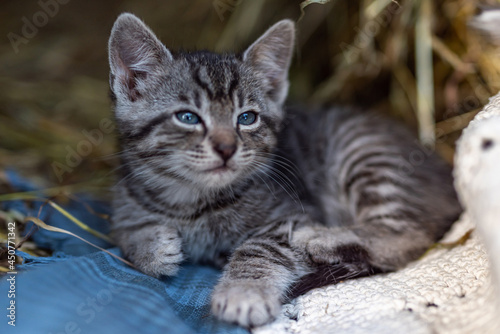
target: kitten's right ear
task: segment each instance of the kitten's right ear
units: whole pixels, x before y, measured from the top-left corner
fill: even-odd
[[[141,97],[143,92],[147,91],[150,86],[155,84],[158,74],[162,73],[162,68],[167,62],[172,60],[172,56],[168,49],[163,45],[149,28],[138,18],[134,14],[125,13],[120,15],[114,24],[109,41],[110,83],[111,89],[117,99],[124,98],[134,101]]]
[[[283,103],[286,97],[288,90],[288,71],[292,56],[295,34],[295,26],[292,20],[285,19],[277,23],[270,28],[244,52],[243,59],[251,64],[252,67],[265,78],[270,96],[278,103]]]

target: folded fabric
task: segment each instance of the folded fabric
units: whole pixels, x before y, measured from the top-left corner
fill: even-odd
[[[23,260],[23,264],[16,266],[17,274],[4,276],[0,283],[0,298],[4,314],[8,316],[11,300],[15,300],[15,327],[7,323],[13,319],[3,316],[0,325],[0,333],[145,333],[219,333],[238,334],[249,333],[244,329],[218,321],[210,314],[210,294],[220,275],[219,271],[213,268],[189,264],[184,265],[177,276],[160,280],[144,275],[108,254],[93,247],[69,235],[38,229],[31,238],[41,247],[52,249],[53,257],[40,258],[21,252],[16,252]],[[54,209],[44,205],[39,218],[49,225],[60,227],[79,235],[91,242],[109,250],[112,254],[120,255],[120,251],[104,241],[81,229]],[[110,230],[107,221],[92,214],[79,202],[71,201],[63,208],[99,232],[106,233]],[[27,215],[37,216],[41,202],[28,206],[22,201],[7,201],[0,204],[4,211],[16,210]],[[30,191],[35,190],[31,185],[14,173],[7,172],[9,180],[15,191]],[[85,202],[98,212],[110,212],[106,205],[86,198]],[[7,297],[11,288],[14,281],[15,297]]]

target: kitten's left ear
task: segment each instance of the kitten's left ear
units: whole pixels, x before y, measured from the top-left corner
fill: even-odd
[[[141,97],[143,93],[148,91],[152,85],[156,83],[163,72],[165,65],[172,60],[172,56],[166,47],[162,44],[151,30],[138,18],[134,15],[129,13],[124,13],[118,17],[113,27],[109,41],[110,82],[111,88],[117,99],[127,99],[133,102]]]
[[[251,64],[265,79],[269,88],[269,94],[277,103],[283,103],[286,97],[288,89],[288,70],[290,65],[294,43],[295,31],[295,26],[293,21],[286,19],[277,23],[270,28],[244,52],[243,59]]]

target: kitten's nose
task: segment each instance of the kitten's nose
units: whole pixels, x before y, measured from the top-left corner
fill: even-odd
[[[235,134],[230,130],[219,130],[214,133],[211,137],[212,145],[215,152],[225,161],[229,160],[233,156],[237,149]]]
[[[234,154],[237,148],[235,143],[228,144],[226,143],[218,143],[214,145],[214,149],[221,157],[224,161],[225,161],[229,160]]]

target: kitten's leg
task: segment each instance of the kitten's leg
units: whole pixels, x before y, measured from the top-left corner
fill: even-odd
[[[138,269],[146,274],[154,277],[167,276],[172,276],[176,274],[183,259],[182,248],[182,241],[176,229],[165,221],[165,217],[159,214],[150,212],[140,205],[124,191],[121,191],[115,200],[115,212],[113,217],[112,234],[113,238],[124,254]]]
[[[446,221],[443,217],[434,217],[423,210],[419,214],[410,206],[406,212],[396,209],[386,202],[387,198],[381,195],[380,202],[385,204],[375,205],[367,210],[357,211],[356,222],[352,225],[344,227],[329,227],[317,225],[300,226],[294,231],[291,243],[293,247],[301,250],[306,253],[312,262],[311,267],[314,273],[301,278],[294,286],[290,296],[295,297],[315,288],[331,284],[335,284],[342,280],[371,275],[375,273],[393,271],[402,267],[409,262],[418,258],[442,235],[443,227],[448,227],[453,220]],[[440,225],[442,227],[430,226],[430,224]],[[385,209],[387,213],[379,213]]]
[[[248,240],[236,249],[225,268],[223,276],[214,290],[212,297],[212,311],[219,318],[225,321],[236,323],[245,327],[259,326],[269,322],[275,318],[279,312],[289,286],[305,273],[305,269],[298,253],[291,249],[287,236],[283,234],[282,238],[264,237],[257,237]]]
[[[409,228],[400,233],[395,233],[382,226],[365,225],[356,227],[342,228],[319,226],[304,226],[295,231],[292,242],[293,246],[306,252],[313,263],[320,265],[327,264],[333,265],[344,264],[355,264],[359,267],[353,267],[354,270],[369,272],[390,271],[398,269],[419,256],[435,241],[423,230]],[[332,277],[334,283],[347,277]],[[357,276],[353,272],[348,275]]]
[[[181,248],[181,240],[178,235],[176,230],[161,224],[161,220],[158,219],[152,220],[150,216],[147,220],[137,221],[135,225],[128,228],[118,228],[113,231],[113,237],[127,258],[142,272],[153,277],[170,276],[177,274],[179,266],[183,259]]]
[[[350,222],[338,222],[337,227],[304,226],[295,230],[291,244],[306,251],[314,262],[321,264],[336,264],[344,262],[364,262],[383,271],[395,270],[418,258],[429,247],[440,238],[456,219],[461,211],[452,185],[451,170],[432,155],[426,157],[418,166],[414,166],[411,173],[403,173],[401,169],[412,160],[404,156],[422,149],[415,145],[406,148],[407,153],[395,154],[397,147],[390,147],[391,141],[387,140],[387,144],[382,149],[378,146],[372,147],[352,144],[344,149],[345,161],[339,168],[332,168],[326,178],[332,181],[321,190],[329,196],[338,198],[353,218]],[[361,135],[359,141],[367,139]]]

